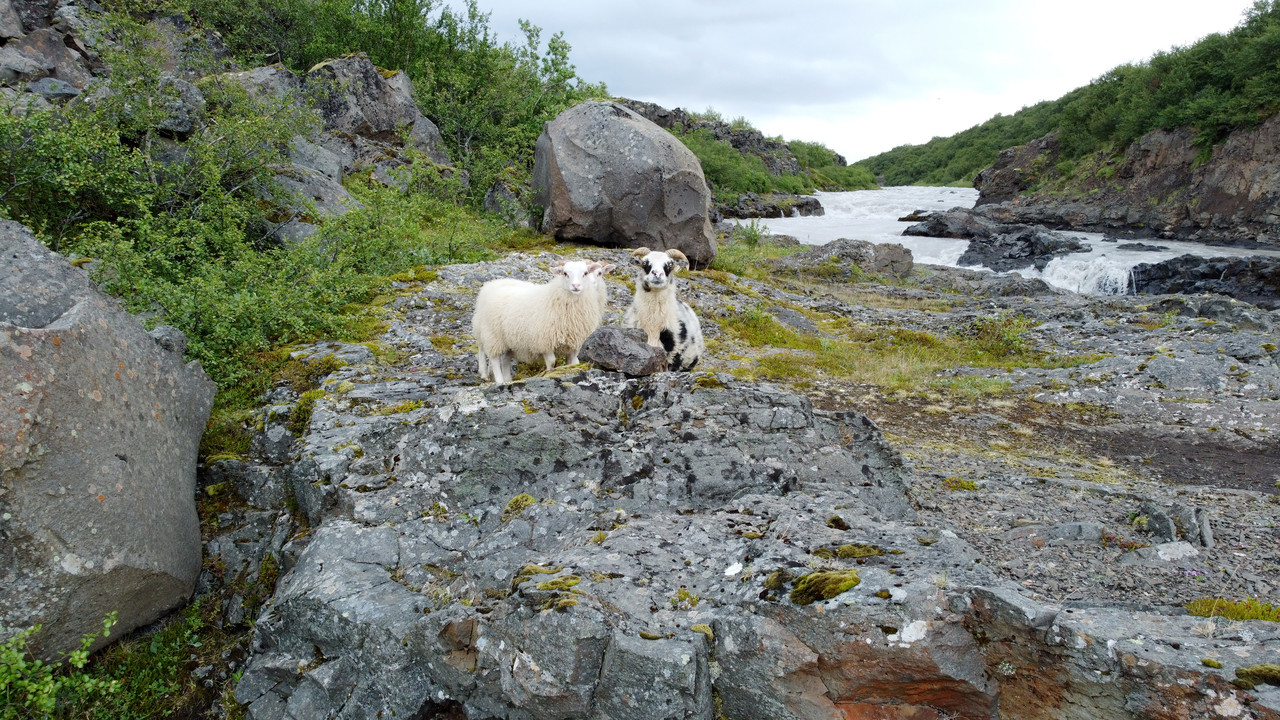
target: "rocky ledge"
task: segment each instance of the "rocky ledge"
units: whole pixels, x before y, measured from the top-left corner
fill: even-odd
[[[709,372],[634,377],[575,367],[497,387],[477,383],[466,336],[472,298],[483,280],[509,275],[545,280],[553,254],[442,268],[435,280],[402,287],[381,342],[401,359],[389,365],[362,346],[318,345],[297,351],[297,359],[332,369],[318,394],[273,390],[251,460],[217,462],[209,475],[241,496],[208,548],[228,574],[276,556],[284,569],[274,595],[257,618],[254,645],[235,694],[253,717],[700,718],[943,718],[1280,717],[1280,688],[1247,682],[1248,667],[1273,661],[1280,646],[1277,623],[1190,616],[1180,606],[1199,597],[1275,597],[1280,581],[1276,516],[1280,379],[1274,314],[1216,296],[1089,299],[1020,279],[924,266],[888,286],[806,271],[803,257],[767,283],[709,271],[681,280],[682,294],[703,317]],[[1025,343],[1064,361],[1020,368],[956,367],[938,373],[926,391],[899,392],[810,371],[778,385],[749,379],[769,362],[810,352],[745,343],[732,324],[744,315],[833,343],[850,327],[899,342],[945,342],[986,317],[1026,317]],[[623,283],[609,279],[611,325],[629,300]],[[620,250],[588,253],[622,261]]]

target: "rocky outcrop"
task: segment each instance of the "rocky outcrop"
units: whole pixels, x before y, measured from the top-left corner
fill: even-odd
[[[150,336],[140,323],[92,285],[84,272],[42,246],[22,225],[0,222],[0,393],[0,638],[39,622],[44,628],[32,641],[40,656],[51,659],[78,647],[80,636],[100,630],[105,615],[118,612],[117,638],[189,600],[201,565],[199,525],[195,508],[195,455],[213,401],[214,387],[196,363],[183,365],[181,334],[171,328]]]
[[[915,467],[902,463],[872,422],[834,399],[840,388],[817,382],[810,400],[778,387],[715,373],[669,374],[636,379],[598,370],[567,369],[500,387],[475,384],[473,360],[426,336],[464,334],[473,293],[487,278],[537,275],[554,257],[514,255],[498,262],[440,268],[439,277],[399,299],[385,341],[398,347],[403,366],[379,369],[357,353],[330,377],[301,438],[275,429],[293,401],[276,395],[255,450],[270,468],[239,467],[230,483],[261,507],[292,493],[312,529],[282,544],[265,518],[217,547],[240,568],[253,566],[234,547],[279,553],[284,575],[256,622],[254,649],[235,692],[253,717],[460,715],[500,718],[650,716],[772,718],[996,718],[1280,717],[1280,696],[1263,686],[1248,692],[1230,683],[1236,668],[1267,661],[1278,642],[1264,622],[1218,623],[1164,607],[1196,594],[1272,593],[1276,551],[1260,545],[1271,509],[1255,495],[1087,479],[1074,460],[1047,460],[996,470],[990,452],[949,441],[951,426],[985,434],[1026,417],[1016,401],[945,413],[903,398],[877,410],[922,415],[927,440],[911,447]],[[1280,384],[1267,334],[1234,330],[1236,323],[1269,321],[1248,306],[1196,301],[1170,312],[1169,328],[1136,340],[1131,322],[1167,311],[1144,300],[1004,296],[991,274],[917,267],[918,287],[878,287],[887,307],[837,301],[838,282],[821,293],[797,294],[743,278],[693,273],[681,289],[725,350],[707,361],[731,368],[740,349],[718,323],[745,308],[772,315],[799,333],[823,335],[836,326],[883,329],[884,343],[954,332],[998,306],[1041,322],[1033,341],[1069,352],[1110,348],[1095,365],[1007,371],[1014,387],[1077,407],[1082,389],[1123,417],[1120,426],[1156,441],[1167,428],[1226,422],[1239,443],[1270,409]],[[1219,380],[1206,368],[1227,362],[1248,363],[1253,375],[1225,378],[1231,407],[1193,403],[1205,417],[1181,418],[1173,400]],[[1141,515],[1154,546],[1123,552],[1138,527],[1114,519]],[[1234,574],[1212,573],[1198,585],[1191,572],[1235,557]],[[629,294],[611,280],[608,316],[615,322]],[[1165,437],[1169,453],[1183,459],[1206,451]],[[969,281],[992,289],[981,299],[955,293]],[[1022,443],[1041,444],[1039,424],[1015,433]],[[895,300],[934,304],[931,311],[893,309]],[[1255,548],[1245,558],[1230,554],[1236,542]],[[1064,430],[1055,414],[1042,431]],[[1175,358],[1150,359],[1157,345]]]
[[[724,217],[744,219],[751,218],[777,218],[801,216],[821,216],[826,213],[817,197],[772,193],[761,196],[751,192],[740,196],[732,203],[717,203],[716,208]]]
[[[1205,155],[1194,143],[1196,134],[1191,128],[1152,131],[1131,144],[1120,158],[1098,155],[1074,162],[1073,168],[1092,167],[1091,173],[1072,169],[1072,177],[1060,178],[1058,137],[1054,134],[1002,152],[994,165],[978,174],[974,184],[981,192],[977,205],[986,216],[1005,222],[1034,223],[1051,227],[1128,233],[1219,243],[1280,244],[1280,176],[1280,115],[1273,116],[1254,129],[1236,131]],[[1032,189],[1050,180],[1066,187],[1066,192],[1038,193]]]
[[[721,121],[699,119],[680,108],[669,110],[654,103],[627,99],[621,99],[620,103],[666,130],[689,132],[696,130],[706,130],[717,140],[728,144],[741,153],[759,158],[768,172],[775,177],[801,173],[799,162],[786,143],[765,137],[760,131],[750,127],[737,127]],[[844,159],[837,155],[838,165],[845,165]]]
[[[866,241],[842,238],[806,251],[768,260],[767,263],[771,270],[784,276],[793,275],[828,283],[842,283],[855,281],[867,273],[898,279],[910,277],[914,265],[912,251],[899,244],[877,244]]]
[[[616,103],[592,101],[570,108],[546,125],[536,144],[533,184],[537,204],[545,208],[540,229],[562,240],[582,241],[610,247],[644,247],[681,250],[695,266],[705,266],[714,258],[716,249],[709,216],[710,195],[697,157],[673,136],[636,113]]]
[[[1134,266],[1131,275],[1132,292],[1148,294],[1184,294],[1217,293],[1272,310],[1280,309],[1280,259],[1273,257],[1209,258],[1185,255],[1157,263],[1144,263]]]

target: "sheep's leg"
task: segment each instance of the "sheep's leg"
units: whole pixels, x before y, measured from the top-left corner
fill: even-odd
[[[479,377],[483,380],[489,379],[490,375],[489,365],[490,365],[489,359],[487,355],[484,351],[480,350],[477,352],[478,370]]]
[[[556,355],[554,351],[553,351],[543,353],[543,358],[546,365],[546,370],[550,371],[555,367]]]
[[[512,382],[513,378],[513,372],[514,356],[510,353],[506,353],[493,359],[491,363],[495,378],[495,382],[499,384],[508,384]]]
[[[566,363],[566,365],[575,365],[579,363],[578,352],[579,351],[575,350],[568,356]]]

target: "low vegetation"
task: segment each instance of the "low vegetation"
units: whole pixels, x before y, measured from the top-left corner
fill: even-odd
[[[852,322],[842,317],[813,316],[820,334],[802,333],[778,321],[765,303],[716,319],[729,336],[752,348],[772,350],[743,357],[740,365],[731,371],[740,376],[804,385],[817,379],[875,386],[885,393],[919,394],[936,387],[938,371],[958,367],[1069,367],[1096,361],[1095,356],[1063,357],[1037,352],[1025,335],[1031,324],[1019,315],[1005,314],[982,319],[969,326],[941,335],[898,327],[881,327]]]
[[[801,173],[795,174],[771,175],[759,155],[736,149],[726,141],[718,140],[707,128],[696,128],[686,131],[676,130],[675,134],[698,158],[717,201],[733,203],[743,193],[770,193],[811,194],[816,189],[832,191],[870,189],[878,187],[874,177],[866,168],[840,165],[835,153],[822,144],[797,141],[785,143],[800,163]],[[700,119],[711,121],[723,121],[713,109],[694,116]],[[739,118],[731,125],[737,129],[751,128],[745,119]],[[779,137],[775,141],[784,145],[783,139]]]
[[[1218,598],[1202,598],[1188,604],[1186,608],[1189,614],[1202,617],[1221,617],[1231,620],[1241,621],[1246,620],[1264,620],[1274,622],[1280,622],[1280,608],[1269,603],[1262,602],[1255,598],[1247,598],[1242,601],[1235,601]]]

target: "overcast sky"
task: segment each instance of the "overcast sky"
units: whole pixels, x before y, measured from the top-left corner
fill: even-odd
[[[645,0],[641,2],[479,0],[500,40],[521,40],[517,19],[526,18],[549,34],[561,30],[572,47],[571,59],[584,80],[605,82],[612,94],[700,112],[711,106],[728,119],[743,116],[767,135],[821,142],[853,161],[905,144],[917,144],[969,128],[1000,113],[1010,114],[1042,100],[1055,99],[1122,63],[1143,61],[1157,51],[1190,44],[1210,33],[1228,31],[1238,24],[1250,0],[978,0],[972,3],[949,0],[804,0],[793,2],[750,0]]]

